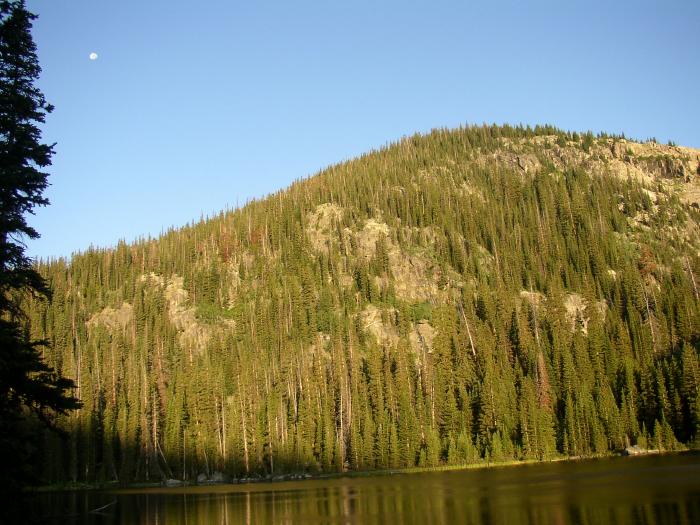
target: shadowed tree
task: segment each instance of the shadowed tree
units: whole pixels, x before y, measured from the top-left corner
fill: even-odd
[[[40,142],[41,132],[37,126],[52,109],[34,83],[41,71],[36,54],[36,48],[30,32],[35,15],[26,10],[24,1],[0,1],[0,465],[0,483],[6,496],[31,480],[30,460],[35,449],[30,428],[37,418],[51,427],[53,416],[78,407],[79,403],[69,392],[74,383],[62,377],[44,362],[40,350],[44,342],[30,340],[19,304],[26,294],[49,297],[49,289],[25,252],[24,238],[38,238],[38,233],[26,223],[25,214],[33,212],[33,207],[47,205],[48,201],[42,194],[47,185],[47,174],[40,170],[50,165],[53,147]]]

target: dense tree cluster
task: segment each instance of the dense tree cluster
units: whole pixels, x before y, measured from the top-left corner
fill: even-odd
[[[543,149],[572,145],[584,153],[615,137],[570,134],[550,127],[524,128],[482,126],[416,136],[329,169],[269,197],[153,239],[85,253],[39,265],[54,291],[51,303],[27,300],[32,336],[50,339],[49,364],[75,380],[84,407],[60,422],[71,435],[67,443],[47,434],[43,474],[48,482],[185,478],[217,470],[236,476],[422,466],[606,453],[633,444],[672,450],[697,439],[700,422],[700,301],[696,284],[700,274],[697,240],[682,233],[698,226],[700,215],[667,192],[654,204],[640,183],[572,167],[562,170],[549,163]],[[528,142],[540,168],[527,172],[496,160],[511,141]],[[361,236],[372,225],[379,233]],[[646,225],[634,222],[643,213]]]

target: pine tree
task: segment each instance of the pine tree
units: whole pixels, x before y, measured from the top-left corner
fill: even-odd
[[[30,31],[35,16],[27,11],[23,0],[11,1],[0,1],[0,465],[0,484],[11,493],[29,480],[27,450],[32,447],[27,443],[31,434],[27,432],[28,413],[33,413],[50,426],[53,414],[65,412],[78,406],[78,401],[68,393],[74,383],[61,377],[43,359],[39,350],[43,342],[30,339],[24,328],[19,302],[24,294],[49,295],[48,287],[33,266],[26,253],[22,238],[38,238],[38,233],[26,223],[25,214],[32,213],[34,207],[46,205],[48,201],[42,194],[47,185],[47,174],[41,171],[50,164],[53,147],[40,142],[40,131],[37,126],[53,109],[34,85],[41,71]]]

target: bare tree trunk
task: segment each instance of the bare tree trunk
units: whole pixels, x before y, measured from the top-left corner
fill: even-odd
[[[246,474],[249,474],[249,459],[247,431],[246,419],[245,412],[243,404],[242,396],[239,396],[240,405],[242,422],[243,437],[244,459]],[[240,384],[240,377],[239,382]]]
[[[685,259],[685,260],[691,280],[693,287],[696,300],[697,301],[699,301],[700,299],[697,286],[690,262],[690,261],[687,255],[686,254]]]
[[[648,296],[645,289],[642,283],[642,289],[646,306],[647,318],[649,325],[651,335],[652,339],[653,351],[655,355],[657,353],[657,349],[656,338],[653,326],[653,321],[650,310]]]
[[[475,345],[474,344],[469,325],[463,306],[461,301],[457,304],[459,304],[460,312],[465,324],[467,331],[470,344],[471,351],[474,357],[476,357]]]

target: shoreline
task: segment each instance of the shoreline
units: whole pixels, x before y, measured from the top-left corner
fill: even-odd
[[[203,482],[175,480],[179,484],[169,487],[164,481],[152,482],[135,482],[121,485],[117,482],[93,483],[81,483],[32,487],[27,491],[35,494],[96,491],[116,493],[131,493],[161,491],[177,493],[178,490],[198,488],[203,489],[218,487],[252,485],[264,483],[278,484],[287,482],[328,480],[344,478],[357,478],[453,471],[505,468],[552,463],[569,462],[629,457],[644,457],[652,455],[665,455],[691,453],[698,453],[700,449],[694,448],[672,451],[648,450],[643,453],[632,455],[625,455],[621,453],[609,453],[584,456],[562,457],[540,460],[533,459],[492,462],[479,462],[460,465],[441,465],[433,467],[419,467],[319,473],[295,473],[232,479],[220,482],[209,481]]]

